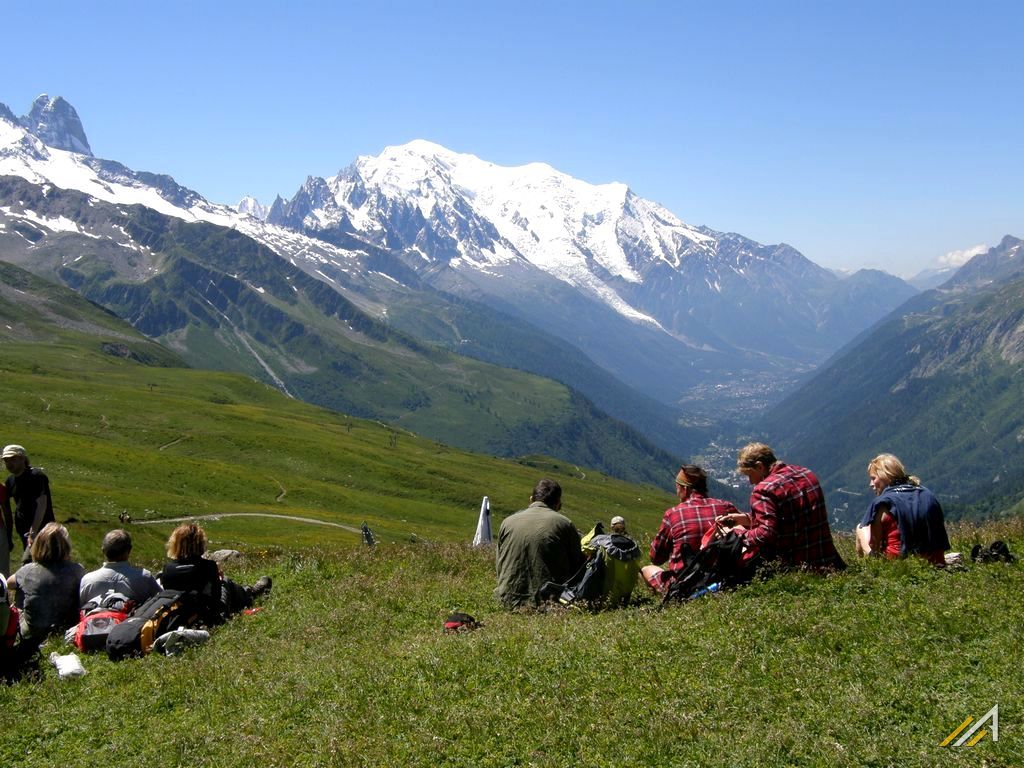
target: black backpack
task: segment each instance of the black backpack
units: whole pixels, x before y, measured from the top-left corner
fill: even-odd
[[[106,650],[109,658],[114,661],[149,653],[156,638],[165,633],[176,629],[197,627],[205,623],[207,600],[196,592],[184,592],[177,590],[162,590],[140,606],[126,619],[111,629],[106,642]]]
[[[674,601],[684,601],[726,587],[732,587],[747,583],[752,579],[757,566],[756,558],[744,560],[744,541],[734,530],[712,540],[697,552],[685,545],[684,550],[686,567],[672,578],[664,594],[662,605]]]
[[[585,562],[576,573],[563,583],[549,582],[544,583],[538,592],[537,599],[542,603],[550,601],[556,601],[566,606],[579,602],[587,602],[594,601],[600,598],[603,589],[605,566],[603,550],[598,550],[595,555]]]
[[[598,549],[594,554],[564,587],[558,597],[558,601],[563,605],[569,605],[580,601],[588,603],[599,599],[602,595],[605,576],[605,553],[603,549]]]

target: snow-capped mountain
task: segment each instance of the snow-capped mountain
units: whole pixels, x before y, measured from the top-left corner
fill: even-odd
[[[188,222],[202,221],[239,230],[265,244],[280,256],[290,260],[295,256],[299,267],[339,286],[338,280],[324,272],[351,274],[362,253],[338,247],[283,228],[269,226],[258,216],[259,206],[254,199],[252,210],[240,212],[232,207],[210,202],[197,192],[181,186],[168,175],[134,171],[117,162],[94,157],[91,153],[64,148],[70,146],[89,147],[75,109],[63,99],[40,96],[33,105],[32,114],[65,116],[66,120],[33,120],[15,117],[6,105],[0,104],[0,175],[17,176],[44,187],[51,185],[63,189],[80,191],[96,199],[119,205],[142,205],[164,215]],[[56,221],[41,221],[35,216],[35,225],[53,228],[67,225]]]
[[[665,461],[651,460],[653,445],[621,423],[635,424],[648,439],[682,456],[703,443],[694,430],[681,427],[664,407],[626,386],[570,345],[475,302],[457,301],[428,287],[396,256],[359,239],[339,237],[332,243],[269,224],[231,207],[214,204],[163,175],[133,171],[117,163],[50,146],[0,104],[0,257],[81,292],[201,367],[241,371],[264,380],[287,393],[343,411],[391,422],[462,447],[504,455],[544,452],[638,478]],[[536,386],[530,373],[555,378],[573,389],[542,383],[540,399],[528,393]],[[614,440],[596,437],[610,423],[603,410],[618,420]],[[625,440],[634,459],[606,460]],[[512,397],[494,398],[494,380],[505,381]],[[463,353],[454,358],[439,347]]]
[[[631,386],[667,404],[719,401],[724,390],[738,397],[742,409],[761,403],[764,394],[817,363],[913,292],[905,283],[882,273],[861,272],[844,279],[820,268],[787,245],[764,246],[741,236],[688,225],[661,206],[636,196],[624,184],[590,185],[540,163],[509,169],[423,141],[387,149],[378,157],[361,157],[334,178],[310,177],[290,201],[278,198],[265,214],[259,202],[247,198],[238,208],[214,204],[165,175],[132,171],[121,164],[52,145],[89,147],[74,110],[63,100],[40,97],[28,118],[15,118],[6,107],[0,114],[0,172],[121,204],[138,204],[185,221],[204,221],[242,231],[379,318],[405,318],[409,332],[429,331],[392,303],[401,300],[389,289],[430,287],[478,301],[562,338]],[[473,343],[473,328],[460,328],[456,343]]]
[[[858,273],[845,279],[817,266],[788,245],[762,245],[742,236],[689,225],[658,204],[636,196],[625,184],[591,185],[538,162],[510,169],[424,141],[414,141],[356,161],[333,178],[310,177],[290,201],[276,200],[267,221],[326,239],[348,234],[402,254],[408,266],[438,288],[494,302],[572,341],[619,376],[663,399],[677,398],[649,383],[665,377],[665,354],[687,357],[687,371],[681,371],[683,388],[703,377],[695,369],[759,370],[782,363],[792,371],[815,364],[916,291],[909,284],[882,273]],[[590,334],[581,323],[600,330]]]
[[[423,141],[415,141],[403,146],[386,148],[379,157],[360,157],[352,166],[329,180],[310,178],[285,210],[278,207],[269,220],[314,231],[345,229],[381,246],[416,253],[429,266],[443,265],[455,271],[498,271],[511,263],[524,262],[609,305],[631,319],[657,326],[656,319],[630,305],[609,284],[609,280],[641,284],[642,247],[627,251],[627,243],[650,248],[648,255],[678,266],[680,251],[705,249],[712,238],[676,219],[664,209],[634,196],[624,184],[596,186],[582,182],[539,162],[518,168],[506,168]]]

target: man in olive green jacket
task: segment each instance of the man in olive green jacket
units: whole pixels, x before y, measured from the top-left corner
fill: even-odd
[[[534,489],[529,507],[510,516],[503,521],[499,530],[496,551],[497,585],[495,594],[503,607],[536,606],[539,602],[538,592],[546,582],[565,583],[578,571],[584,560],[578,531],[569,519],[558,512],[561,508],[561,488],[556,481],[544,479]]]

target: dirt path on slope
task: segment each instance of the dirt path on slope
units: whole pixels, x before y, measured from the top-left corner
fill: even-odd
[[[171,518],[164,518],[156,520],[133,521],[133,525],[151,525],[169,523],[177,523],[195,520],[216,520],[231,517],[256,517],[273,518],[292,521],[338,528],[358,534],[362,533],[360,528],[332,522],[311,518],[271,513],[220,513],[218,514],[199,515]]]
[[[159,446],[158,451],[163,451],[187,439],[188,439],[189,435],[185,435],[170,442],[163,445]]]

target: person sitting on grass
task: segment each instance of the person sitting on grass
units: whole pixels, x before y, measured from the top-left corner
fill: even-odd
[[[102,567],[86,574],[82,579],[80,589],[80,602],[82,606],[93,600],[99,600],[109,593],[119,594],[133,601],[136,605],[140,605],[159,591],[160,586],[149,570],[131,565],[128,560],[132,550],[132,540],[130,534],[122,529],[115,529],[105,534],[101,547],[105,560]]]
[[[665,511],[661,526],[650,545],[650,557],[652,564],[640,569],[646,583],[657,592],[664,593],[673,577],[683,571],[687,564],[687,554],[694,555],[700,550],[702,539],[718,518],[729,515],[735,515],[738,522],[744,516],[728,501],[708,497],[707,475],[703,469],[696,465],[682,465],[675,479],[675,490],[680,503]],[[668,569],[659,567],[667,561]]]
[[[870,485],[876,495],[856,529],[858,555],[880,554],[892,558],[915,554],[938,566],[945,566],[945,552],[950,546],[941,505],[932,492],[921,484],[919,479],[908,474],[902,462],[894,454],[884,453],[873,458],[867,469]]]
[[[178,525],[169,537],[166,550],[169,560],[165,565],[158,578],[163,588],[196,593],[203,599],[206,605],[204,619],[208,624],[220,624],[232,615],[252,606],[254,599],[271,590],[272,583],[269,576],[262,576],[251,586],[242,586],[223,576],[217,563],[204,557],[207,546],[207,537],[203,528],[194,522]]]
[[[593,607],[601,606],[611,608],[622,607],[629,604],[640,570],[641,550],[635,541],[627,534],[625,520],[621,515],[611,518],[611,534],[603,533],[603,525],[599,523],[581,539],[581,547],[589,567],[597,567],[604,571],[599,594],[593,598],[587,598]],[[599,566],[591,561],[598,556],[602,561]],[[587,578],[581,574],[582,580]]]
[[[512,609],[522,606],[536,607],[541,601],[540,590],[548,583],[564,584],[577,572],[584,561],[579,532],[568,518],[560,514],[562,489],[555,480],[543,479],[538,482],[532,493],[529,506],[505,519],[500,526],[495,553],[497,577],[495,595],[503,607]]]
[[[738,453],[737,470],[751,482],[750,514],[738,513],[726,515],[719,521],[725,525],[750,525],[742,535],[745,544],[767,562],[776,562],[783,567],[795,567],[821,572],[840,570],[846,567],[834,544],[829,523],[824,493],[815,474],[807,468],[779,461],[769,446],[757,442],[748,444]]]
[[[86,571],[80,564],[71,560],[72,547],[68,531],[64,526],[57,523],[48,523],[33,538],[30,550],[32,561],[22,566],[8,581],[8,588],[13,602],[20,610],[21,657],[28,658],[51,633],[62,632],[79,621],[79,596],[80,582]]]

